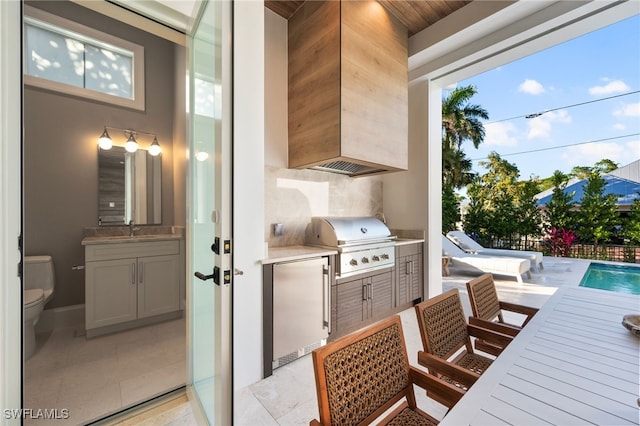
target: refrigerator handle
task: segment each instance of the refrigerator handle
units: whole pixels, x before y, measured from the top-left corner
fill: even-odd
[[[323,265],[323,327],[327,329],[330,334],[331,330],[330,319],[331,299],[331,294],[329,274],[329,265]]]

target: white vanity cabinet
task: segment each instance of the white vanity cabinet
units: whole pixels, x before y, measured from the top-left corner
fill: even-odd
[[[146,324],[175,317],[176,313],[180,314],[181,279],[182,263],[181,246],[179,240],[161,241],[129,242],[97,244],[85,245],[85,326],[88,337]]]

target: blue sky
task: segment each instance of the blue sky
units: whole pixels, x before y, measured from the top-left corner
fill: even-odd
[[[488,110],[490,118],[485,123],[486,136],[484,142],[477,151],[470,143],[463,146],[468,158],[473,159],[475,172],[487,171],[477,164],[493,150],[518,167],[521,179],[526,179],[533,175],[543,178],[552,175],[556,169],[568,173],[575,166],[591,166],[600,159],[607,158],[623,166],[640,158],[640,92],[601,101],[598,100],[640,90],[640,14],[633,17],[458,83],[458,87],[475,84],[479,92],[470,100]],[[549,110],[533,120],[523,116]],[[535,153],[509,155],[533,150],[543,150]],[[610,140],[586,144],[582,142],[609,139]],[[574,144],[580,145],[555,149],[550,148]],[[590,102],[581,106],[572,105]]]

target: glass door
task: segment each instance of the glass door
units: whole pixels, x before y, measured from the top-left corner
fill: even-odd
[[[203,420],[212,425],[231,424],[231,282],[231,127],[231,7],[229,1],[203,2],[198,21],[193,29],[189,51],[190,64],[189,83],[190,141],[188,188],[188,271],[189,337],[188,344],[190,368],[190,399],[195,402],[194,407]]]

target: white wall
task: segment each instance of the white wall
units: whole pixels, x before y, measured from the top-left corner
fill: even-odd
[[[265,60],[264,3],[255,1],[234,2],[234,187],[233,191],[234,205],[233,266],[243,271],[244,275],[235,275],[233,285],[233,337],[234,389],[239,389],[261,379],[262,375],[262,272],[260,259],[264,258],[264,223],[262,219],[264,208],[264,131],[265,115],[264,95],[265,91],[264,76]]]
[[[265,87],[265,120],[267,124],[265,131],[265,166],[271,166],[279,168],[286,168],[288,161],[288,68],[287,33],[288,29],[286,20],[269,9],[265,9],[265,78],[268,83]]]
[[[439,123],[439,115],[431,117],[430,112],[440,112],[440,90],[434,89],[434,96],[430,96],[429,82],[420,82],[409,87],[409,171],[396,173],[383,176],[383,203],[385,215],[391,228],[402,229],[423,230],[425,234],[424,267],[425,297],[431,297],[442,292],[442,284],[440,262],[441,252],[439,240],[441,233],[441,188],[441,153],[439,131],[439,124],[431,125],[429,123]],[[430,106],[429,101],[436,102]]]
[[[21,283],[17,276],[17,266],[20,261],[20,254],[18,250],[18,237],[20,233],[21,198],[20,175],[20,156],[21,124],[20,65],[21,61],[20,42],[16,35],[21,33],[21,3],[13,1],[0,1],[0,8],[0,412],[2,424],[20,424],[20,419],[5,419],[5,409],[18,409],[21,405],[21,316],[22,312]]]

